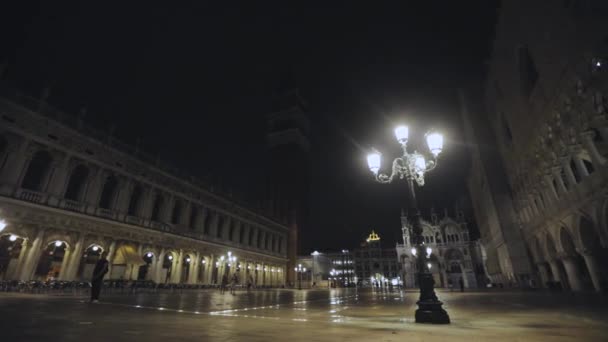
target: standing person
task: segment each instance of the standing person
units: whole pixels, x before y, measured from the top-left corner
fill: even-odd
[[[228,283],[228,278],[227,274],[224,274],[222,277],[220,287],[220,293],[223,294],[224,294],[226,288]]]
[[[250,290],[254,285],[254,280],[252,275],[250,273],[249,276],[247,286],[248,290]]]
[[[231,284],[230,290],[231,294],[235,295],[236,287],[238,283],[238,277],[236,272],[232,275]]]
[[[461,292],[464,292],[464,284],[462,276],[460,279],[459,277],[459,283]]]
[[[109,263],[107,259],[106,260],[107,253],[104,251],[101,255],[95,266],[91,282],[92,283],[91,292],[91,302],[96,304],[99,300],[100,293],[103,283],[103,279],[105,275],[108,271]]]

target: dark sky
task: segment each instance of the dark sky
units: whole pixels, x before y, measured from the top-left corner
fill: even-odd
[[[4,80],[27,93],[38,96],[46,85],[51,87],[50,103],[68,112],[76,113],[84,106],[88,107],[87,121],[103,130],[115,123],[117,136],[132,144],[140,136],[146,149],[201,177],[211,179],[246,195],[251,201],[259,197],[266,171],[260,162],[264,153],[265,116],[270,110],[274,91],[285,70],[290,70],[310,108],[312,126],[310,223],[301,236],[303,250],[354,248],[374,228],[390,247],[400,235],[399,211],[405,205],[404,184],[381,185],[373,182],[364,158],[372,145],[389,157],[400,152],[391,132],[396,123],[409,123],[411,136],[421,136],[433,126],[446,134],[446,147],[440,167],[427,177],[427,185],[418,191],[422,208],[450,206],[467,192],[463,181],[468,161],[462,143],[456,88],[479,79],[489,50],[497,8],[495,1],[349,1],[261,1],[221,2],[195,1],[16,2],[15,7],[1,9],[0,57],[7,65]]]

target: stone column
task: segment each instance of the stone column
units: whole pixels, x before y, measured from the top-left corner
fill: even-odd
[[[29,280],[33,278],[43,247],[42,244],[44,237],[44,229],[39,229],[26,255],[26,258],[19,275],[19,280]]]
[[[192,207],[192,203],[188,201],[182,201],[183,204],[181,214],[179,220],[178,218],[179,224],[185,226],[189,231],[194,224],[191,222],[189,222],[191,214]]]
[[[73,254],[74,247],[66,244],[59,275],[58,278],[60,280],[69,280],[69,273],[68,275],[69,268],[69,264],[71,259],[71,255]]]
[[[553,277],[553,281],[558,282],[560,283],[563,289],[567,289],[567,285],[568,285],[562,277],[558,263],[559,261],[556,259],[549,261],[549,265],[551,269]]]
[[[111,274],[112,269],[112,265],[116,250],[116,241],[112,241],[108,250],[107,258],[108,262],[108,271],[104,277],[104,279],[109,279]]]
[[[558,191],[553,185],[553,180],[552,175],[548,174],[544,176],[545,183],[547,184],[547,193],[552,202],[557,202],[559,199],[557,191]]]
[[[557,189],[558,195],[561,195],[567,193],[567,189],[565,185],[561,176],[561,170],[559,167],[555,167],[551,169],[553,176],[556,181],[557,185]]]
[[[602,165],[606,162],[606,158],[605,158],[599,153],[595,144],[593,141],[594,132],[586,132],[581,134],[582,141],[585,148],[589,153],[591,157],[594,164],[598,166]]]
[[[62,198],[66,188],[70,169],[70,156],[66,155],[60,160],[54,161],[52,165],[53,170],[52,172],[52,176],[49,182],[48,192],[49,192],[48,204],[52,206],[58,206]]]
[[[190,284],[194,284],[198,283],[200,266],[201,263],[200,258],[200,253],[196,252],[193,257],[193,260],[189,274],[189,282]]]
[[[562,158],[562,167],[563,167],[569,184],[573,187],[577,185],[576,179],[572,170],[570,167],[570,158]]]
[[[175,204],[175,198],[172,193],[171,195],[169,192],[165,198],[165,202],[166,201],[164,205],[163,212],[159,217],[160,221],[167,223],[171,223],[171,218]]]
[[[550,281],[546,263],[540,262],[537,263],[537,268],[538,268],[541,281],[540,287],[545,288],[547,287],[547,283]]]
[[[90,214],[94,214],[98,206],[99,198],[101,194],[102,188],[104,184],[104,179],[105,173],[101,168],[96,170],[91,170],[92,174],[92,179],[87,189],[86,201],[87,205],[86,212]]]
[[[602,286],[601,288],[602,278],[602,274],[599,267],[597,263],[597,259],[592,254],[587,251],[580,252],[584,258],[587,268],[593,283],[594,287],[597,292],[602,292]]]
[[[117,214],[117,219],[121,221],[125,219],[128,209],[130,198],[133,192],[135,185],[132,180],[121,178],[119,180],[119,185],[116,191],[118,192],[115,207],[114,205],[114,210]]]
[[[565,268],[569,283],[571,287],[572,291],[578,292],[583,290],[583,286],[580,277],[580,273],[575,261],[573,257],[567,256],[562,259]]]
[[[66,272],[66,276],[65,280],[76,280],[76,274],[82,258],[83,253],[84,235],[85,234],[81,234],[76,243],[73,251],[71,259],[68,264],[68,268]]]
[[[166,257],[166,252],[164,248],[161,248],[159,255],[158,253],[154,274],[154,281],[155,283],[160,284],[164,282],[164,279],[162,279],[162,272],[164,261],[165,255]]]
[[[14,271],[9,274],[6,275],[6,279],[20,279],[20,274],[21,276],[22,269],[26,261],[28,249],[30,244],[28,239],[23,239],[21,242],[21,248],[19,256],[17,262],[17,266]]]
[[[184,257],[182,248],[181,250],[180,248],[177,258],[173,260],[173,266],[172,275],[171,280],[172,278],[172,283],[181,283],[182,270],[183,266],[183,259]]]
[[[20,182],[26,170],[28,163],[28,159],[31,158],[31,153],[28,154],[29,140],[21,137],[21,140],[15,143],[8,148],[6,154],[7,155],[6,160],[0,174],[0,194],[7,196],[12,196],[19,187],[20,186]]]
[[[144,225],[148,225],[151,217],[151,213],[153,209],[153,204],[155,197],[155,193],[152,188],[148,187],[143,191],[142,197],[140,200],[138,211],[140,216],[144,221]]]
[[[211,212],[211,210],[208,214],[208,215],[212,215],[212,217],[210,221],[210,227],[208,228],[209,234],[210,237],[215,238],[217,237],[218,221],[218,215],[220,215],[216,212]]]

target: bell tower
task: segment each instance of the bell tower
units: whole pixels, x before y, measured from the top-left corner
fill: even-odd
[[[295,284],[295,277],[294,268],[296,264],[299,247],[298,240],[299,233],[306,225],[307,217],[309,166],[308,162],[310,146],[309,137],[310,125],[307,113],[307,105],[301,97],[291,78],[284,78],[278,89],[271,113],[267,115],[267,130],[266,141],[270,156],[269,166],[268,195],[272,215],[276,217],[289,226],[288,246],[287,250],[289,262],[287,269],[287,281]]]

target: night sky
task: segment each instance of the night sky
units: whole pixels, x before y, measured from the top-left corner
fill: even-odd
[[[380,185],[374,182],[364,160],[371,145],[383,151],[386,160],[400,152],[391,130],[398,123],[410,124],[410,137],[421,136],[432,126],[446,134],[446,147],[438,169],[427,176],[427,185],[418,191],[421,208],[453,206],[454,202],[467,194],[464,179],[468,163],[460,125],[457,89],[480,81],[490,48],[497,8],[495,1],[443,1],[306,2],[286,1],[260,1],[224,2],[221,6],[207,1],[37,2],[18,1],[14,8],[1,7],[0,60],[6,62],[5,83],[37,97],[45,86],[50,87],[49,103],[74,114],[87,107],[86,122],[106,131],[114,123],[116,136],[131,144],[141,137],[144,149],[198,176],[222,185],[252,202],[261,198],[267,171],[264,166],[266,121],[280,79],[290,73],[308,105],[312,125],[310,179],[310,224],[301,234],[301,251],[354,248],[375,228],[387,246],[392,246],[400,236],[400,208],[405,206],[405,184]]]

